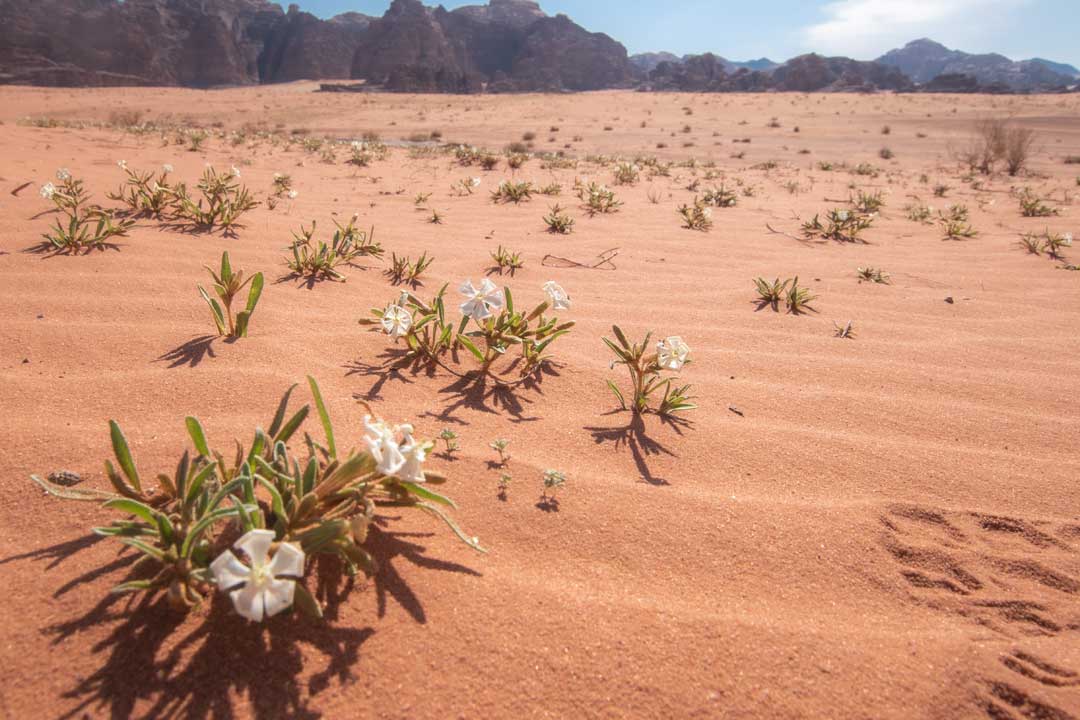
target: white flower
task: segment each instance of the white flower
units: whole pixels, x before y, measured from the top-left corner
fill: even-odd
[[[376,463],[376,470],[384,475],[393,476],[405,465],[405,459],[395,437],[395,430],[381,420],[373,420],[370,415],[366,415],[363,420],[365,428],[364,440],[369,452]]]
[[[303,576],[305,554],[301,549],[291,543],[281,543],[272,559],[268,561],[269,549],[276,535],[272,530],[257,529],[247,532],[232,546],[243,551],[251,565],[244,565],[230,549],[217,557],[210,566],[215,582],[221,591],[228,592],[238,614],[255,622],[261,622],[263,618],[273,616],[292,606],[295,591],[296,579]]]
[[[1065,233],[1062,239],[1062,245],[1067,247],[1071,247],[1073,242],[1073,237],[1072,233]]]
[[[56,191],[55,187],[51,181],[40,187],[40,194],[42,198],[47,199],[52,199]]]
[[[426,451],[424,445],[412,439],[412,425],[403,425],[401,428],[404,441],[400,448],[405,461],[395,475],[399,479],[406,482],[423,483],[426,479],[423,472],[422,465],[426,458]]]
[[[241,177],[241,173],[239,169],[235,166],[231,166],[231,172],[232,176],[236,178],[240,178]]]
[[[841,222],[845,222],[849,219],[849,214],[847,210],[839,210],[837,213],[837,217]]]
[[[118,167],[122,169],[123,170],[127,170],[127,165],[126,160],[119,160],[117,163]]]
[[[689,354],[690,349],[680,336],[670,336],[657,344],[657,357],[659,365],[664,369],[673,370],[679,370],[685,363]]]
[[[59,168],[56,173],[56,179],[62,182],[69,180],[71,177],[70,171],[66,168]]]
[[[289,199],[296,199],[297,196],[298,198],[298,192],[295,190],[290,190],[287,195]]]
[[[163,170],[165,174],[172,173],[174,170],[173,165],[168,163],[164,163],[162,167]]]
[[[277,181],[283,178],[283,174],[279,172],[275,172],[274,174],[273,172],[273,181]]]
[[[412,316],[406,309],[398,305],[392,304],[385,309],[381,319],[381,324],[385,332],[396,339],[405,335],[408,331],[412,324]]]
[[[490,279],[485,278],[478,289],[467,279],[459,288],[459,292],[467,298],[460,306],[461,311],[465,316],[470,317],[478,321],[483,320],[491,316],[491,309],[500,310],[503,305],[503,295]]]
[[[470,183],[472,187],[478,187],[481,183],[481,178],[477,177],[474,177],[470,179]]]
[[[553,310],[565,310],[571,307],[570,297],[563,288],[554,281],[549,281],[543,284],[542,289],[549,296]]]
[[[711,219],[712,217],[712,209],[710,208],[704,208],[703,213],[704,218],[707,219]]]

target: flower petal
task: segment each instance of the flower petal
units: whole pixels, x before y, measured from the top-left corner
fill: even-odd
[[[266,563],[270,547],[276,537],[274,531],[263,529],[254,529],[249,531],[235,543],[234,547],[243,550],[251,562],[253,566],[260,566]]]
[[[264,615],[264,606],[263,589],[256,587],[252,584],[248,584],[241,589],[235,590],[230,593],[234,608],[238,614],[254,622],[261,622]]]
[[[220,590],[225,591],[231,590],[244,583],[249,579],[251,571],[249,567],[241,563],[231,551],[226,550],[211,563],[210,568],[216,584]]]
[[[305,554],[302,549],[291,543],[283,542],[279,546],[268,568],[275,578],[279,578],[283,576],[302,577],[304,572]]]
[[[274,580],[262,591],[262,600],[265,606],[265,617],[271,617],[292,606],[295,592],[295,582],[290,580]]]

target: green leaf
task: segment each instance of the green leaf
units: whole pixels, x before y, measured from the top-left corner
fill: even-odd
[[[307,377],[326,436],[327,444],[327,449],[331,458],[337,458],[336,445],[333,430],[327,410],[317,383],[313,377],[309,375]]]
[[[607,385],[617,397],[620,403],[621,408],[625,410],[626,408],[626,404],[623,396],[621,392],[617,387],[611,380],[607,380]]]
[[[488,552],[472,538],[465,535],[465,534],[455,522],[438,507],[422,502],[418,502],[415,506],[442,520],[455,534],[460,539],[470,547],[479,552],[485,553]]]
[[[110,427],[111,437],[114,453],[122,470],[136,491],[140,493],[142,492],[141,484],[135,467],[127,441],[116,421],[110,420]]]
[[[399,483],[410,493],[418,497],[432,501],[456,509],[455,503],[449,498],[427,489],[420,484],[403,481]]]
[[[510,289],[507,285],[504,289],[505,304],[507,312],[511,315],[513,315],[513,298]]]
[[[254,275],[252,281],[248,296],[246,307],[246,312],[253,313],[258,302],[264,285],[264,275],[260,272]]]
[[[232,275],[232,271],[230,262],[228,252],[224,251],[222,255],[220,276],[223,282],[228,283]]]
[[[310,407],[305,405],[291,418],[273,438],[275,443],[280,442],[284,443],[288,441],[305,420],[310,411]]]
[[[196,449],[201,456],[208,458],[211,456],[204,430],[199,420],[193,416],[188,416],[185,421],[189,435]]]
[[[121,594],[146,590],[150,589],[157,586],[157,582],[151,578],[144,580],[137,580],[125,582],[117,585],[109,590],[109,594]]]
[[[136,516],[150,524],[156,523],[156,517],[158,513],[148,506],[138,501],[126,498],[119,498],[104,502],[103,507],[120,511],[132,515]]]
[[[120,542],[135,548],[139,550],[145,554],[155,558],[164,563],[164,552],[138,539],[127,537],[121,537]]]
[[[187,490],[184,500],[186,505],[191,505],[201,492],[206,480],[216,469],[216,465],[207,465],[193,478]]]
[[[270,425],[268,434],[276,439],[276,437],[284,419],[290,397],[292,392],[298,385],[294,383],[284,394],[280,401],[271,424]]]
[[[323,620],[323,615],[322,608],[308,590],[300,582],[295,583],[294,600],[294,605],[302,612],[309,617],[315,620]]]
[[[197,286],[201,295],[212,311],[214,321],[220,335],[225,335],[228,333],[223,311],[217,300],[211,298],[205,289],[201,286]]]
[[[613,324],[613,331],[616,337],[623,346],[624,348],[629,349],[630,345],[625,336],[619,327]]]
[[[459,334],[458,339],[461,343],[471,354],[475,356],[478,361],[483,362],[484,358],[483,354],[480,351],[467,336]]]

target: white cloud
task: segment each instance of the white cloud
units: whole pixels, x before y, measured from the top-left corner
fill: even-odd
[[[873,58],[888,50],[920,37],[929,37],[947,45],[951,42],[975,39],[1008,20],[1008,11],[1030,0],[834,0],[822,7],[827,19],[823,22],[803,28],[803,43],[810,50],[829,55],[839,54],[860,58]]]

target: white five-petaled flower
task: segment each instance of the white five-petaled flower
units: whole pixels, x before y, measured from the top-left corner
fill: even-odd
[[[461,311],[465,316],[481,321],[491,316],[491,309],[500,310],[503,305],[503,295],[490,279],[485,278],[481,283],[479,288],[475,287],[470,280],[466,280],[459,288],[459,292],[467,298],[460,306]]]
[[[478,187],[481,183],[481,178],[477,177],[473,177],[470,179],[470,183],[472,187]]]
[[[399,305],[393,304],[389,304],[383,313],[381,320],[381,324],[385,332],[396,339],[406,334],[412,325],[412,316],[407,310]]]
[[[56,191],[55,187],[51,181],[40,187],[40,194],[42,198],[47,199],[52,199]]]
[[[59,168],[56,173],[56,179],[62,182],[69,180],[71,177],[70,171],[66,168]]]
[[[162,167],[164,172],[167,173],[165,174],[172,173],[174,170],[173,165],[168,163],[164,163]]]
[[[665,369],[672,370],[679,370],[685,363],[689,354],[690,349],[680,336],[669,336],[657,344],[657,359],[660,366]]]
[[[298,192],[295,190],[290,190],[287,195],[289,199],[296,199],[297,196],[298,198]]]
[[[235,166],[231,166],[231,175],[236,178],[240,178],[241,177],[241,173],[239,169]]]
[[[837,212],[837,218],[842,222],[848,221],[849,215],[848,210],[841,210]]]
[[[122,170],[126,170],[127,169],[127,165],[126,160],[121,159],[117,163],[118,167],[122,169]]]
[[[553,309],[558,311],[571,308],[571,301],[567,292],[559,285],[554,281],[549,281],[543,284],[542,289],[549,296],[551,303]]]
[[[245,553],[250,564],[243,564],[231,550],[225,551],[212,562],[210,568],[218,588],[224,592],[228,592],[238,614],[255,622],[261,622],[264,618],[276,615],[292,605],[295,591],[296,579],[303,576],[305,554],[300,548],[290,543],[280,543],[272,559],[268,559],[271,545],[276,535],[272,530],[254,529],[242,536],[233,546]]]
[[[1065,233],[1062,239],[1062,245],[1067,247],[1071,247],[1073,242],[1073,237],[1072,233]]]

